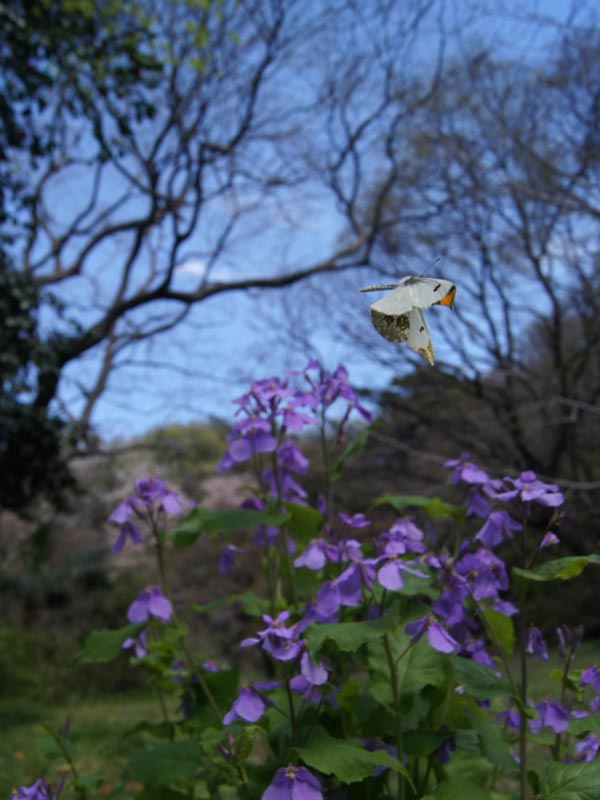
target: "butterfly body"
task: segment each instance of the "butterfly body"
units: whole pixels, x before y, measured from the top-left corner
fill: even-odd
[[[423,356],[431,366],[434,362],[434,351],[426,321],[422,309],[438,304],[452,307],[456,291],[454,284],[447,280],[422,276],[406,276],[395,284],[365,287],[360,291],[372,291],[384,289],[392,289],[389,293],[371,305],[371,319],[376,330],[387,340],[399,342],[408,342],[409,347]]]

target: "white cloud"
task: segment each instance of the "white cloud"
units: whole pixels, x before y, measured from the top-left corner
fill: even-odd
[[[177,268],[178,273],[196,278],[201,278],[205,277],[208,269],[208,265],[205,261],[199,258],[190,258],[178,265]],[[233,276],[232,270],[228,267],[224,265],[218,265],[210,269],[210,280],[213,281],[217,280],[222,281],[230,280]]]

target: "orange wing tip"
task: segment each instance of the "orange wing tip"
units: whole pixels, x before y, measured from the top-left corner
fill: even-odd
[[[439,304],[453,308],[455,296],[457,291],[455,286],[451,286],[453,287],[448,291],[444,297],[439,300],[437,304]]]

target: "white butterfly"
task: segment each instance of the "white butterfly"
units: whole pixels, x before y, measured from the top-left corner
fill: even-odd
[[[407,341],[410,348],[424,356],[430,365],[434,365],[434,351],[429,332],[422,309],[438,304],[453,307],[456,290],[455,284],[443,279],[420,276],[407,276],[393,284],[368,286],[361,289],[362,292],[391,289],[391,292],[371,305],[371,319],[376,330],[385,338],[391,341],[402,342]]]

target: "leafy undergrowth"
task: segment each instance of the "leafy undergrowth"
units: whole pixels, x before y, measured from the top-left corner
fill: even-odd
[[[0,725],[2,732],[0,739],[0,800],[8,799],[12,790],[19,785],[28,785],[39,776],[59,773],[63,759],[52,739],[45,733],[44,726],[61,727],[68,717],[72,740],[78,751],[78,765],[82,772],[89,775],[95,772],[114,776],[115,782],[130,752],[139,748],[142,734],[131,732],[138,719],[160,721],[160,711],[155,698],[145,695],[129,693],[53,707],[43,706],[26,701],[0,700]],[[131,798],[136,787],[132,786]],[[120,797],[127,798],[127,792]]]

